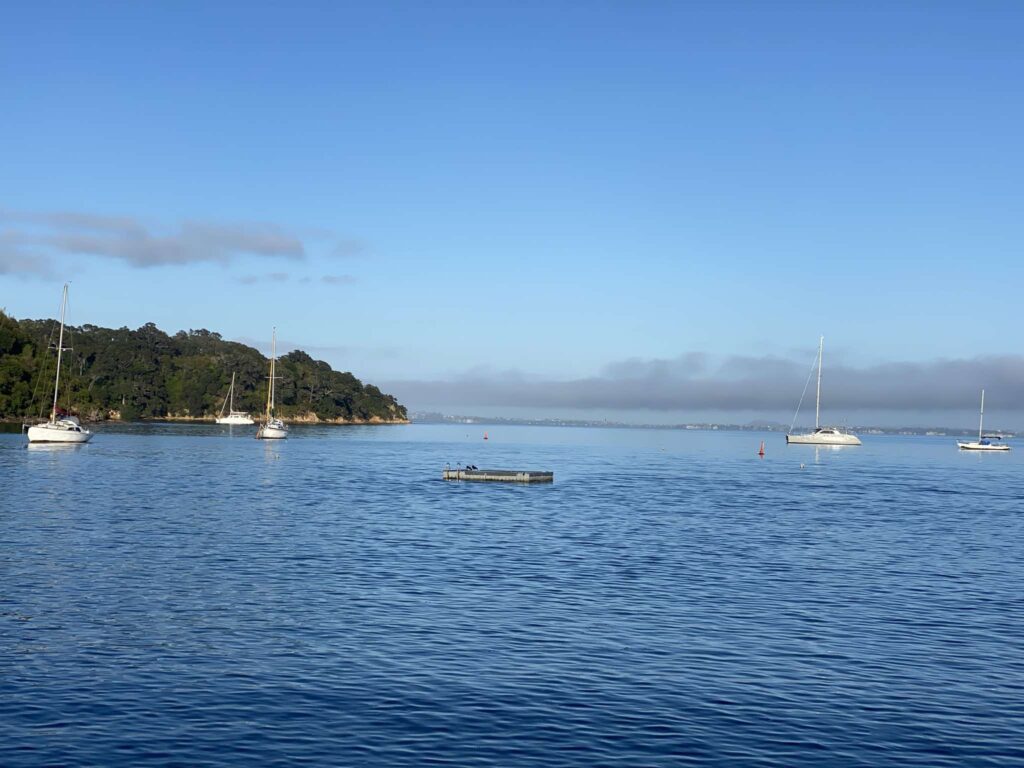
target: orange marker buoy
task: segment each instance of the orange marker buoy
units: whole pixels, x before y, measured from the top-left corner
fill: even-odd
[[[765,445],[763,439],[760,444],[760,449],[759,447],[758,455],[763,458],[765,455]]]

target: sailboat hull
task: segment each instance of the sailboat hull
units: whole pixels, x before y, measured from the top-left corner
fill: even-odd
[[[28,442],[33,443],[51,443],[80,444],[87,443],[94,434],[73,424],[63,424],[59,422],[32,426],[27,429]]]
[[[252,425],[255,423],[253,419],[246,414],[242,413],[237,414],[231,414],[227,416],[215,419],[217,424],[228,425]]]
[[[257,439],[285,439],[288,435],[288,427],[279,419],[274,418],[268,422],[261,425],[256,435]]]
[[[833,445],[843,445],[854,446],[862,444],[859,438],[851,434],[835,432],[831,433],[817,433],[790,435],[786,435],[787,444]]]
[[[1011,447],[1005,444],[996,444],[973,442],[958,442],[958,447],[962,450],[985,451],[991,451],[1002,452],[1009,451]]]

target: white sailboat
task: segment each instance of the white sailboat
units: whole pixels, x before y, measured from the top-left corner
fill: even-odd
[[[820,404],[823,350],[823,335],[819,342],[819,350],[817,372],[817,386],[815,427],[812,432],[803,434],[786,434],[786,444],[839,445],[861,445],[861,441],[856,435],[842,431],[836,427],[826,427],[820,426]]]
[[[984,406],[984,388],[981,393],[981,399],[978,440],[976,441],[958,441],[958,447],[962,450],[995,451],[1009,451],[1011,448],[1008,444],[1001,442],[1001,436],[997,435],[983,435],[983,428]]]
[[[27,430],[28,442],[33,443],[57,443],[80,444],[88,442],[91,438],[93,433],[81,427],[78,419],[73,416],[58,415],[58,400],[64,331],[68,290],[68,284],[64,284],[61,309],[60,331],[57,349],[57,367],[55,379],[53,402],[49,419],[46,423],[29,426]]]
[[[276,360],[276,328],[274,328],[272,339],[272,352],[270,360],[270,369],[267,404],[265,414],[256,435],[256,439],[286,439],[288,434],[288,429],[282,420],[274,417],[275,378],[279,378],[275,376]]]
[[[235,381],[235,373],[233,372],[228,394],[223,405],[219,416],[216,420],[216,424],[237,425],[251,425],[255,423],[248,413],[233,410],[233,396]],[[229,411],[225,416],[225,410]]]

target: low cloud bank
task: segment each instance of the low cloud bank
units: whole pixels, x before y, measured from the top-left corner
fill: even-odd
[[[807,384],[803,408],[814,408],[814,377],[808,382],[808,364],[775,357],[732,357],[716,362],[702,353],[692,353],[669,360],[626,360],[610,364],[597,376],[572,380],[541,380],[515,372],[472,372],[446,380],[394,380],[380,385],[413,407],[422,404],[451,407],[498,406],[521,408],[669,411],[792,412]],[[982,386],[987,390],[987,400],[1001,411],[1024,411],[1024,355],[1004,355],[961,359],[943,359],[927,362],[895,362],[861,368],[833,365],[824,372],[822,402],[831,411],[964,411],[977,402]]]
[[[307,248],[303,238],[275,224],[266,222],[226,222],[187,220],[169,228],[157,229],[132,216],[114,216],[80,212],[31,212],[0,209],[0,274],[18,274],[26,276],[48,276],[53,270],[54,258],[64,256],[91,256],[115,259],[137,268],[204,263],[228,264],[237,257],[256,256],[297,261],[306,259]],[[365,246],[356,240],[338,240],[330,250],[333,258],[349,257],[365,252]]]

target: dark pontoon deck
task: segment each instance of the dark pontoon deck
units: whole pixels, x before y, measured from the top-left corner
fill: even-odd
[[[443,479],[448,480],[536,483],[553,482],[553,472],[480,469],[454,469],[446,468],[443,473]]]

